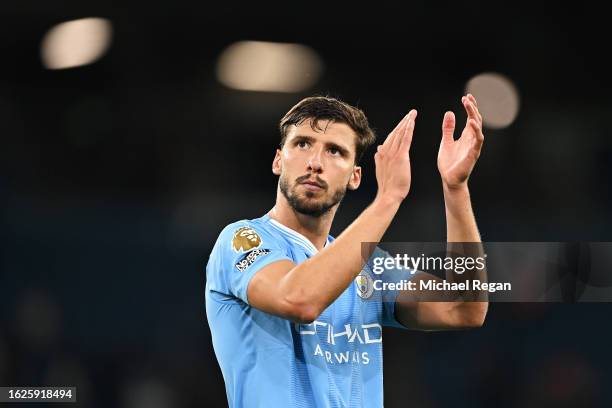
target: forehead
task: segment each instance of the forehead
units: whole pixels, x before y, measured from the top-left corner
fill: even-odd
[[[289,127],[287,134],[287,141],[298,136],[308,136],[326,143],[335,143],[353,151],[356,147],[356,134],[351,127],[346,124],[327,120],[319,120],[313,130],[312,119],[308,119],[297,125],[293,125]]]

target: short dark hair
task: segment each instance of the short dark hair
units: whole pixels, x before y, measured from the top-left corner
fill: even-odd
[[[322,130],[318,125],[319,120],[327,120],[338,123],[343,123],[349,126],[357,135],[355,163],[360,161],[366,149],[373,144],[376,138],[375,132],[370,127],[367,118],[363,111],[340,100],[326,96],[314,96],[303,99],[290,109],[283,117],[280,121],[279,126],[281,137],[280,146],[282,148],[286,140],[288,130],[291,125],[299,125],[305,120],[311,120],[311,126],[313,130]]]

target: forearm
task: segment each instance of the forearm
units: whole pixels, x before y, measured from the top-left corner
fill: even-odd
[[[318,315],[342,293],[361,271],[370,253],[363,253],[362,243],[378,243],[381,239],[396,213],[399,207],[399,202],[378,197],[349,227],[328,246],[313,257],[295,267],[283,277],[281,284],[282,292],[287,296],[286,301],[291,304],[314,309],[313,314]]]
[[[463,187],[453,188],[443,185],[446,214],[448,250],[455,255],[473,258],[483,257],[484,253],[474,214],[472,209],[469,191],[466,183]],[[454,318],[465,326],[470,327],[481,325],[488,309],[487,294],[473,289],[462,293],[463,301],[453,303],[451,307]],[[456,282],[471,280],[487,281],[486,268],[467,271],[460,275],[451,270],[447,272],[447,279]],[[454,243],[466,243],[461,246]]]
[[[469,190],[466,183],[460,187],[451,188],[443,184],[446,217],[447,233],[447,242],[480,242],[481,240],[472,208]]]

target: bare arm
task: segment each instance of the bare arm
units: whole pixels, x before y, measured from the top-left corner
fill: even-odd
[[[256,273],[250,282],[247,290],[249,302],[253,307],[298,322],[311,322],[343,292],[360,272],[369,254],[362,254],[361,242],[379,242],[409,191],[411,178],[408,153],[410,148],[416,115],[416,111],[411,111],[388,136],[383,145],[379,146],[375,157],[378,192],[374,201],[334,242],[306,261],[298,265],[288,261],[281,261],[270,264]]]
[[[442,176],[446,217],[448,246],[452,247],[454,243],[477,243],[481,242],[472,208],[468,186],[468,179],[479,156],[484,139],[482,131],[482,117],[478,111],[475,98],[470,94],[462,101],[468,114],[468,121],[460,139],[454,140],[453,135],[455,124],[454,114],[447,112],[444,118],[442,130],[442,138],[438,160],[438,167]],[[423,330],[434,330],[479,327],[484,323],[489,302],[472,300],[482,298],[480,293],[463,293],[465,300],[455,301],[420,301],[424,296],[417,292],[403,292],[398,297],[395,309],[397,319],[407,327]],[[469,256],[482,256],[482,245],[469,246]],[[486,281],[486,269],[469,278]],[[450,270],[447,274],[447,280],[458,281],[457,275]],[[426,279],[438,279],[428,274],[420,274],[415,280]]]

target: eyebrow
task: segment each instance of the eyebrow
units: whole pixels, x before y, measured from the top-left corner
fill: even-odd
[[[324,145],[329,148],[334,148],[341,152],[343,156],[349,157],[350,155],[350,151],[345,147],[333,142],[325,142]],[[309,142],[312,143],[316,141],[316,139],[310,136],[304,135],[296,135],[291,141],[291,143],[297,143],[303,141]]]

